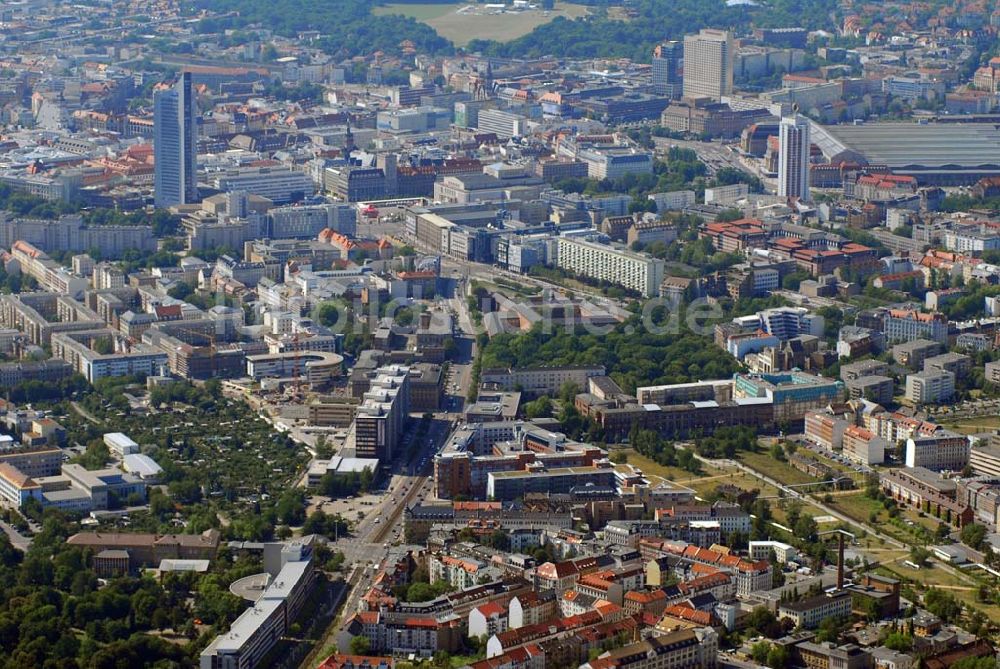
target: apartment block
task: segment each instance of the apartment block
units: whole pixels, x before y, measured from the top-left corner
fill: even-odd
[[[937,355],[942,349],[942,345],[938,342],[927,339],[916,339],[892,347],[892,355],[894,360],[898,363],[916,371],[923,369],[924,363],[926,359]]]
[[[595,659],[581,665],[580,669],[715,669],[718,665],[718,635],[712,627],[694,627],[686,629],[678,629],[601,654]]]
[[[857,463],[868,465],[884,463],[885,458],[885,452],[888,446],[886,440],[876,435],[866,428],[851,425],[845,431],[843,437],[843,452],[844,456]]]
[[[884,405],[892,402],[894,395],[894,380],[887,376],[876,376],[872,375],[854,378],[846,381],[845,385],[849,399],[865,399]]]
[[[560,237],[557,243],[557,267],[593,279],[601,280],[630,289],[645,297],[651,297],[657,295],[664,276],[664,261],[644,255],[583,239]]]
[[[134,375],[147,376],[159,374],[166,369],[168,362],[168,354],[142,345],[134,345],[126,349],[114,331],[108,329],[61,333],[53,335],[51,339],[53,356],[61,359],[72,365],[75,371],[92,383],[98,379],[113,376],[127,376]]]
[[[963,435],[945,430],[939,430],[931,436],[915,436],[907,439],[905,449],[905,467],[923,467],[930,470],[937,471],[947,470],[952,471],[960,471],[969,463],[970,455],[970,446],[967,438]]]
[[[923,371],[906,376],[906,398],[917,404],[935,404],[947,402],[955,395],[955,374],[948,371]]]
[[[805,413],[805,438],[817,445],[829,450],[838,450],[842,447],[845,430],[851,426],[849,422],[841,418],[828,413],[822,410],[816,410]]]

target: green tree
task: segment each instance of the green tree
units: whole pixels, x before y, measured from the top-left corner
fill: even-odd
[[[341,317],[342,305],[336,302],[328,301],[319,305],[316,314],[316,320],[322,325],[326,327],[332,327],[338,323]]]
[[[547,396],[543,395],[537,399],[523,405],[524,415],[529,419],[544,417],[551,417],[553,414],[553,405],[551,399]]]
[[[773,645],[768,653],[766,664],[772,669],[784,669],[789,663],[790,658],[788,650],[785,646],[779,645]]]
[[[930,558],[930,553],[926,548],[919,546],[913,546],[910,551],[910,560],[919,566],[924,566]]]
[[[761,641],[751,645],[751,656],[753,660],[759,664],[766,664],[771,645],[771,644],[765,641]]]
[[[960,535],[962,542],[977,551],[982,548],[986,537],[986,527],[976,523],[971,523],[962,528]]]
[[[356,636],[351,639],[349,646],[349,650],[352,655],[365,656],[369,655],[371,646],[370,641],[367,637],[361,636]]]
[[[907,652],[911,650],[913,646],[913,638],[910,636],[901,632],[893,632],[888,635],[883,644],[887,648],[901,652]]]

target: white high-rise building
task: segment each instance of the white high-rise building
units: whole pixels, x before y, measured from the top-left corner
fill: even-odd
[[[683,74],[683,97],[710,97],[717,101],[723,96],[731,95],[733,91],[733,76],[735,48],[733,37],[730,32],[712,29],[703,29],[696,35],[685,36],[683,50],[684,63]]]
[[[809,120],[800,115],[781,119],[779,130],[780,153],[779,158],[778,191],[779,197],[792,197],[807,201],[809,200],[809,171],[810,143]]]

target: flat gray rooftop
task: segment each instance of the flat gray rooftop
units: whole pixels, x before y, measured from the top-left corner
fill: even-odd
[[[1000,127],[987,123],[918,124],[914,123],[869,123],[861,125],[822,126],[823,130],[836,141],[831,146],[839,145],[862,155],[872,164],[885,164],[892,168],[948,168],[952,170],[987,167],[1000,168]],[[817,142],[826,153],[824,142]]]

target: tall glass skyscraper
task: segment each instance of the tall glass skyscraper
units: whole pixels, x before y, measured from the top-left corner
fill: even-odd
[[[190,72],[183,72],[174,88],[155,92],[154,100],[155,206],[160,207],[191,203],[198,200],[196,175],[197,171],[197,107],[192,85]]]
[[[680,99],[682,92],[682,80],[679,69],[680,62],[683,57],[683,43],[676,41],[670,41],[655,46],[652,61],[652,84],[653,92],[660,95],[664,95],[672,99]]]

